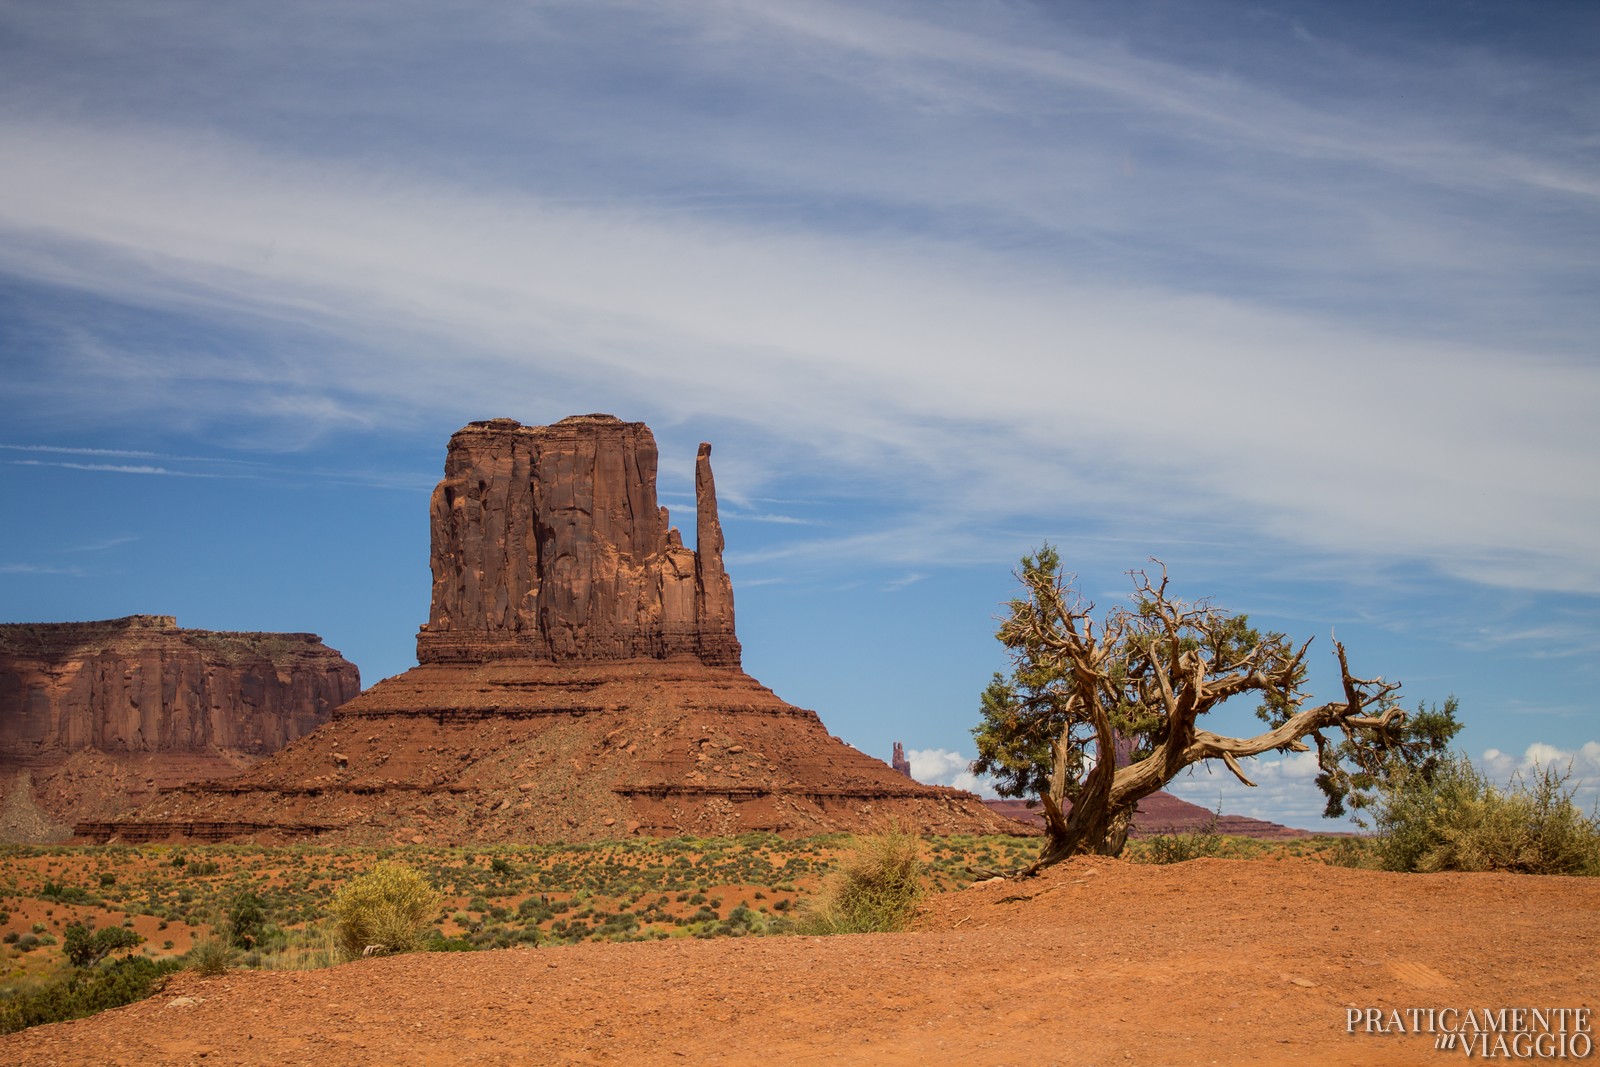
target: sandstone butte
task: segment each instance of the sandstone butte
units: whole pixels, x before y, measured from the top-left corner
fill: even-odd
[[[695,550],[688,549],[656,497],[657,447],[648,427],[597,413],[534,428],[506,418],[473,423],[451,436],[443,478],[430,498],[432,607],[417,640],[418,667],[380,682],[335,710],[329,723],[233,778],[173,787],[123,818],[81,822],[78,835],[96,841],[283,839],[311,837],[330,843],[476,843],[598,840],[633,835],[726,835],[758,830],[792,834],[869,829],[899,818],[934,834],[1017,832],[1020,824],[992,813],[972,793],[918,784],[830,735],[815,713],[789,705],[743,671],[708,444],[696,459]]]
[[[66,840],[76,822],[108,817],[150,797],[162,787],[236,771],[328,722],[333,709],[360,691],[359,670],[313,634],[217,632],[179,628],[172,616],[138,615],[104,622],[0,624],[0,843]]]

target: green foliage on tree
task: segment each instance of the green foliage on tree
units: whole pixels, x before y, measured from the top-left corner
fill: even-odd
[[[237,948],[249,950],[258,944],[267,924],[267,917],[264,903],[258,895],[250,891],[244,891],[237,895],[232,902],[228,914],[228,939]]]
[[[90,968],[115,951],[139,945],[144,939],[132,930],[121,926],[108,927],[92,931],[83,925],[75,923],[67,926],[63,936],[63,950],[68,960],[76,968]]]
[[[1047,544],[1023,559],[1018,574],[1025,594],[1013,600],[996,636],[1011,653],[1012,671],[996,676],[982,694],[974,770],[992,775],[1002,796],[1038,798],[1048,833],[1046,846],[1027,874],[1080,852],[1120,854],[1137,804],[1189,766],[1218,759],[1246,785],[1252,785],[1239,759],[1268,752],[1316,751],[1329,816],[1369,803],[1377,784],[1403,766],[1426,770],[1440,758],[1458,727],[1453,697],[1443,710],[1407,716],[1393,700],[1399,684],[1351,675],[1344,647],[1335,641],[1343,698],[1307,708],[1305,657],[1311,641],[1295,645],[1283,633],[1257,631],[1244,615],[1228,613],[1205,600],[1185,602],[1172,595],[1164,566],[1157,578],[1135,569],[1131,601],[1096,617],[1094,605],[1079,596],[1055,549]],[[1225,737],[1204,728],[1204,716],[1232,698],[1253,699],[1266,730],[1250,738]]]
[[[1451,694],[1442,707],[1421,702],[1407,718],[1404,729],[1407,744],[1386,760],[1374,765],[1361,762],[1349,741],[1341,741],[1337,755],[1341,764],[1349,769],[1345,775],[1334,775],[1324,771],[1319,773],[1317,783],[1327,799],[1324,816],[1334,818],[1350,813],[1359,825],[1368,826],[1367,811],[1380,801],[1391,782],[1401,775],[1409,776],[1414,785],[1430,783],[1439,769],[1454,760],[1449,751],[1450,744],[1463,725],[1457,718],[1459,700]]]

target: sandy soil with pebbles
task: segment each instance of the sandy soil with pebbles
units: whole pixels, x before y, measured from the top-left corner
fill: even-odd
[[[1445,1064],[1467,1059],[1462,1044],[1441,1050],[1439,1034],[1367,1031],[1367,1009],[1407,1013],[1410,1009],[1593,1008],[1600,999],[1600,879],[1481,875],[1406,876],[1331,868],[1312,861],[1202,860],[1164,867],[1085,858],[1026,882],[988,883],[928,899],[912,932],[815,939],[800,936],[577,946],[372,959],[319,971],[182,975],[149,1001],[97,1016],[0,1038],[0,1064],[202,1064],[737,1064],[1038,1065],[1049,1064]]]

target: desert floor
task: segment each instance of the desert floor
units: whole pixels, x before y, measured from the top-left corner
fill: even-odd
[[[1314,861],[1199,860],[1164,867],[1083,858],[1026,882],[991,882],[930,897],[909,933],[828,937],[786,936],[578,945],[371,959],[315,971],[234,972],[213,979],[182,973],[153,999],[93,1017],[0,1037],[0,1064],[631,1064],[973,1064],[1442,1064],[1483,1057],[1478,1045],[1441,1049],[1438,1034],[1367,1031],[1365,1011],[1444,1010],[1595,1007],[1600,993],[1600,879],[1490,875],[1398,875],[1326,866]]]

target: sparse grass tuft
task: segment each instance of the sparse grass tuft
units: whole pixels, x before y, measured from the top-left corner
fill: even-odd
[[[828,934],[897,931],[906,927],[922,894],[923,866],[920,837],[905,827],[896,826],[856,840],[854,848],[843,857],[839,869],[827,879],[817,897],[807,905],[798,925],[799,932],[810,934]]]
[[[226,973],[233,965],[237,955],[235,948],[224,937],[213,935],[196,942],[188,954],[188,967],[203,976],[214,977]]]

